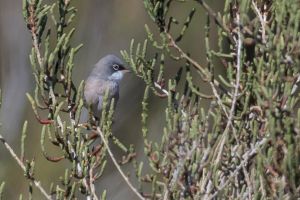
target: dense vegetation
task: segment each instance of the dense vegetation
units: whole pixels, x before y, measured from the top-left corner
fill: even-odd
[[[37,181],[34,175],[34,160],[25,157],[26,122],[23,129],[21,155],[17,156],[1,136],[0,139],[22,168],[30,184],[29,194],[34,186],[38,188],[47,199],[76,199],[85,196],[91,199],[106,199],[106,190],[95,187],[95,183],[101,176],[106,167],[107,159],[111,158],[129,187],[139,199],[295,199],[300,197],[300,110],[298,110],[300,73],[299,63],[300,55],[300,5],[298,0],[276,1],[262,0],[225,0],[223,13],[216,13],[205,0],[144,0],[145,9],[157,30],[152,30],[146,25],[147,39],[142,42],[132,41],[128,51],[122,51],[123,58],[128,63],[135,75],[146,83],[141,114],[144,153],[147,163],[136,155],[134,146],[127,147],[113,135],[111,129],[114,109],[111,104],[109,111],[103,110],[100,126],[96,127],[80,124],[79,119],[83,106],[82,94],[84,82],[75,85],[72,78],[74,58],[82,45],[74,46],[70,42],[75,31],[72,22],[76,14],[76,8],[71,5],[72,0],[58,0],[49,5],[39,0],[23,0],[23,14],[32,38],[32,48],[30,59],[36,86],[33,94],[27,94],[35,115],[41,126],[41,150],[48,161],[60,164],[62,160],[68,160],[70,164],[65,168],[65,176],[60,178],[61,182],[52,184],[50,188]],[[206,12],[206,18],[204,43],[198,42],[206,52],[206,62],[199,62],[196,55],[190,54],[180,45],[191,26],[195,12]],[[165,111],[165,126],[155,141],[151,139],[147,123],[149,119],[149,98],[150,92],[168,101]],[[176,13],[170,12],[175,4],[190,4],[198,6],[187,13],[184,21],[177,20]],[[110,147],[115,144],[124,151],[123,159],[118,163]],[[46,141],[60,148],[62,156],[54,156],[47,150]],[[136,176],[128,178],[121,167],[126,164],[135,168]],[[171,62],[180,66],[175,76],[167,74]],[[210,45],[217,40],[218,46]],[[1,184],[0,191],[6,190]],[[226,73],[219,74],[220,69]],[[87,128],[90,134],[85,134]]]

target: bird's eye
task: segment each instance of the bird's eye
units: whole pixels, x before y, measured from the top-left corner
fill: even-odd
[[[120,67],[118,66],[120,65],[115,64],[113,64],[113,69],[117,71],[117,69],[118,71]]]

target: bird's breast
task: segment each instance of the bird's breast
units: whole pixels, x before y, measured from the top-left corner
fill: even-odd
[[[100,78],[90,77],[92,78],[88,78],[85,83],[84,96],[85,102],[88,104],[92,104],[97,102],[99,98],[99,96],[104,96],[106,91],[108,92],[108,97],[109,99],[113,98],[117,101],[119,97],[119,85],[117,82],[108,80],[98,79]]]

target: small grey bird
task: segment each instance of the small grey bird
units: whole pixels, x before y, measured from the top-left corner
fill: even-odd
[[[85,82],[84,95],[84,99],[85,105],[92,113],[97,121],[100,117],[102,112],[103,106],[103,101],[106,91],[108,91],[108,106],[114,97],[115,106],[119,98],[119,85],[125,73],[130,72],[124,66],[124,64],[121,59],[114,55],[107,55],[99,60],[95,65],[95,66],[89,75]]]

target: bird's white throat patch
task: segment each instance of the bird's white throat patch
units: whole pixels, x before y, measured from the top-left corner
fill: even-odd
[[[110,80],[119,82],[123,77],[123,75],[124,75],[122,71],[119,71],[115,72],[110,76],[107,78]]]

